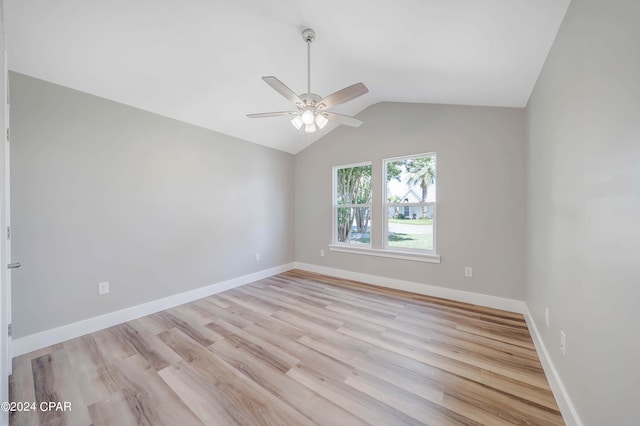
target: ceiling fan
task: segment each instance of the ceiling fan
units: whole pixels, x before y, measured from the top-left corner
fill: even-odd
[[[323,128],[330,121],[353,127],[358,127],[364,122],[352,117],[327,111],[328,109],[356,98],[367,93],[369,89],[361,82],[342,89],[324,98],[311,92],[310,47],[315,38],[315,31],[311,29],[303,29],[302,36],[307,45],[307,92],[300,95],[296,94],[276,77],[271,76],[261,77],[265,82],[297,107],[297,111],[288,111],[248,114],[247,117],[258,118],[290,115],[295,117],[290,122],[299,130],[306,133],[311,133]]]

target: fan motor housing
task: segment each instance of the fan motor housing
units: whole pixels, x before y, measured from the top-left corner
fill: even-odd
[[[306,93],[299,96],[299,97],[305,104],[306,105],[313,105],[315,104],[322,99],[319,95],[312,93]]]

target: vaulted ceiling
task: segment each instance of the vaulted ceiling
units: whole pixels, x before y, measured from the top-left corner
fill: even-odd
[[[312,27],[318,35],[312,46],[312,92],[324,96],[353,83],[364,82],[371,92],[334,110],[352,116],[378,101],[390,101],[521,107],[525,106],[559,27],[570,0],[324,0],[320,1],[272,0],[56,0],[4,0],[9,69],[21,73],[295,154],[334,128],[334,124],[303,139],[286,117],[249,119],[247,113],[289,110],[290,104],[262,81],[260,76],[275,75],[297,93],[306,92],[306,48],[300,34],[303,28]]]

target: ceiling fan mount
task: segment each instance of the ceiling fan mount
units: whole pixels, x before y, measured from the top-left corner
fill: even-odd
[[[306,43],[310,43],[314,41],[315,39],[316,34],[314,30],[312,29],[307,28],[302,31],[302,35],[303,39]]]
[[[294,118],[290,121],[300,132],[311,133],[323,128],[330,121],[353,127],[359,127],[363,121],[348,116],[327,111],[334,106],[347,102],[368,92],[366,86],[362,83],[358,83],[340,90],[324,98],[311,92],[311,72],[310,53],[311,43],[315,40],[316,34],[314,30],[307,28],[302,31],[302,37],[307,45],[307,92],[302,94],[298,95],[278,79],[272,76],[262,77],[265,82],[297,107],[297,111],[287,111],[252,114],[246,115],[251,118],[259,118],[290,115]]]

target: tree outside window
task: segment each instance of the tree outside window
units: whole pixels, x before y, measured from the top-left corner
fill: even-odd
[[[335,197],[336,239],[338,243],[350,243],[370,245],[371,211],[372,196],[371,189],[371,175],[372,167],[370,163],[339,167],[334,169],[335,186]]]

